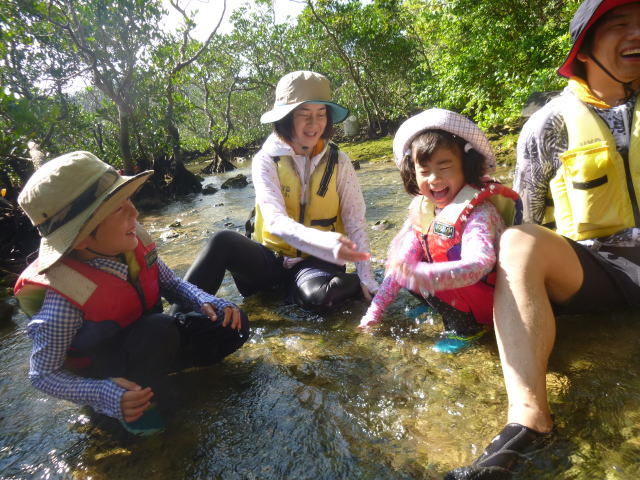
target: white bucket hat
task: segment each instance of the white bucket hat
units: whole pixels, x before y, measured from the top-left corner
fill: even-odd
[[[400,169],[404,157],[410,154],[411,143],[421,132],[437,129],[446,131],[463,139],[484,156],[484,169],[483,174],[489,174],[495,171],[496,164],[494,151],[484,133],[473,121],[462,115],[445,109],[433,108],[422,112],[408,119],[401,124],[395,135],[393,142],[393,151],[396,164]]]
[[[273,123],[283,118],[301,104],[306,103],[324,104],[331,109],[331,117],[334,124],[340,123],[346,119],[349,113],[348,109],[331,101],[331,90],[329,80],[323,75],[310,71],[295,71],[287,74],[280,79],[276,87],[275,100],[273,109],[263,114],[260,119],[260,123]]]
[[[46,163],[33,174],[23,188],[18,198],[18,202],[42,237],[38,257],[38,273],[42,272],[51,266],[94,230],[100,223],[139,188],[154,171],[149,170],[134,176],[122,176],[112,167],[88,152],[76,151],[55,158]]]

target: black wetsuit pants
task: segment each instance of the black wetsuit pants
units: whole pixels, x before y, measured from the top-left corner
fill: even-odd
[[[236,232],[225,230],[214,234],[185,275],[184,279],[210,293],[215,294],[219,288],[226,270],[230,272],[240,293],[245,297],[255,293],[283,287],[287,289],[289,301],[311,310],[327,310],[348,298],[360,295],[361,289],[358,275],[345,273],[345,268],[310,256],[290,269],[283,268],[283,258],[262,245]]]
[[[241,322],[242,326],[240,331],[222,326],[222,318],[214,322],[202,314],[189,314],[176,317],[160,313],[146,315],[118,333],[88,355],[90,362],[89,366],[75,371],[82,376],[99,379],[117,377],[123,377],[145,387],[150,386],[154,392],[154,400],[161,403],[175,395],[167,374],[188,368],[215,364],[242,346],[249,336],[249,324],[246,315],[241,310]]]

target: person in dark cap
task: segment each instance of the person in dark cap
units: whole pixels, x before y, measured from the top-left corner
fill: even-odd
[[[558,73],[569,79],[565,90],[532,116],[523,128],[518,143],[514,188],[522,197],[526,224],[508,229],[501,238],[494,308],[495,329],[509,402],[508,423],[470,466],[458,468],[446,474],[445,480],[511,478],[523,460],[547,445],[552,436],[553,426],[546,390],[547,363],[554,344],[556,328],[555,314],[574,314],[640,307],[640,132],[638,125],[638,89],[640,85],[640,2],[626,0],[586,0],[580,5],[570,25],[572,48]]]

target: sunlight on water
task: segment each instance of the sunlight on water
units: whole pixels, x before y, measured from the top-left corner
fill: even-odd
[[[190,371],[174,376],[183,398],[164,435],[134,441],[114,435],[93,424],[83,408],[47,397],[29,386],[27,377],[30,343],[25,332],[27,319],[21,315],[0,331],[0,396],[3,405],[0,420],[0,476],[4,479],[33,478],[152,479],[199,478],[240,479],[437,479],[450,468],[469,462],[478,455],[505,421],[506,400],[495,340],[487,334],[476,347],[452,357],[432,351],[442,326],[435,315],[410,318],[406,312],[418,302],[403,291],[380,325],[365,334],[355,328],[367,306],[354,300],[326,316],[306,313],[270,293],[242,299],[228,275],[219,293],[242,306],[252,320],[252,337],[241,350],[214,368]],[[640,479],[640,314],[611,314],[598,317],[563,317],[548,376],[549,392],[559,433],[556,442],[518,477],[525,479]],[[227,227],[242,232],[255,198],[251,186],[241,189],[221,190],[212,196],[194,195],[160,211],[143,214],[140,219],[157,240],[162,259],[182,275],[211,233]],[[409,201],[393,163],[367,164],[358,172],[365,198],[369,226],[386,219],[391,229],[370,229],[373,256],[385,259],[388,243],[403,222]],[[236,171],[204,180],[217,186]],[[373,268],[381,280],[382,264]]]

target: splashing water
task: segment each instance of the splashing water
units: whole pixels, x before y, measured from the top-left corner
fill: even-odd
[[[404,312],[419,303],[404,290],[372,332],[363,334],[356,327],[367,306],[359,301],[348,302],[329,315],[310,314],[285,303],[277,294],[263,294],[243,299],[227,274],[219,294],[239,304],[250,315],[252,335],[244,347],[217,366],[182,373],[174,376],[182,399],[164,434],[135,441],[125,440],[94,425],[81,407],[46,396],[30,386],[27,379],[30,344],[25,332],[27,320],[21,313],[0,330],[0,402],[0,470],[3,478],[172,479],[176,478],[269,479],[439,479],[448,469],[472,461],[500,429],[506,418],[506,398],[494,335],[486,334],[477,345],[456,356],[438,354],[431,350],[442,328],[435,314],[407,317]],[[558,427],[558,441],[520,474],[519,479],[602,478],[639,478],[640,374],[640,319],[637,314],[606,314],[598,316],[562,318],[558,325],[558,338],[547,377],[550,400]],[[159,211],[142,215],[141,221],[157,240],[162,258],[180,274],[184,272],[210,234],[225,227],[241,231],[254,202],[252,189],[222,190],[212,196],[194,195]],[[369,226],[386,219],[401,226],[410,198],[404,193],[394,164],[365,164],[358,172],[365,198]],[[375,274],[381,280],[385,253],[395,230],[370,231]],[[205,179],[216,186],[235,172]],[[168,227],[179,217],[181,226]]]

